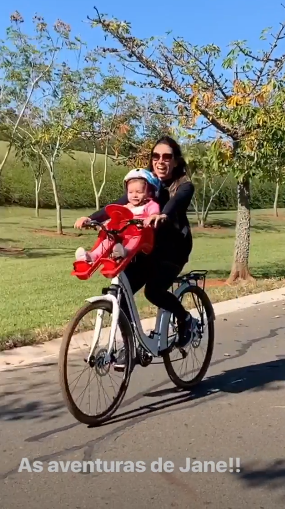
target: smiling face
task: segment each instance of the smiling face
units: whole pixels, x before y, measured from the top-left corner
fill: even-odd
[[[128,200],[133,206],[137,206],[141,204],[147,197],[147,185],[145,181],[141,179],[133,179],[128,182],[127,191],[128,196]]]
[[[152,162],[153,170],[156,176],[162,181],[171,178],[174,169],[177,163],[176,162],[172,149],[169,145],[161,143],[156,146],[153,151],[152,156]]]

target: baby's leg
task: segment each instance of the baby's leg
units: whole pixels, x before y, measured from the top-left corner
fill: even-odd
[[[102,243],[97,246],[95,250],[91,251],[86,251],[83,247],[79,247],[76,252],[75,255],[77,262],[78,260],[90,262],[95,262],[99,257],[104,256],[104,254],[113,242],[113,241],[108,238],[106,238]]]
[[[126,254],[134,250],[137,246],[140,240],[140,237],[131,237],[127,243],[124,247],[126,251]]]

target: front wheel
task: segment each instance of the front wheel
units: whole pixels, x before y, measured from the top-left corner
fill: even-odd
[[[90,426],[98,426],[109,420],[120,405],[128,388],[133,365],[133,336],[130,323],[122,310],[120,314],[111,358],[106,357],[107,351],[112,312],[112,304],[102,298],[102,300],[84,305],[76,314],[69,324],[63,336],[59,356],[59,370],[60,384],[64,401],[68,409],[77,421]],[[113,366],[118,348],[117,341],[120,343],[119,349],[124,348],[125,352],[125,368],[121,374],[114,371]],[[88,360],[96,322],[99,313],[101,322],[99,339],[92,357]],[[97,395],[91,395],[91,384],[96,380],[99,391]],[[87,408],[81,409],[84,400]],[[103,411],[98,407],[104,406]],[[77,397],[73,392],[77,391]],[[117,340],[118,331],[120,335]],[[87,385],[84,387],[84,380]],[[73,375],[69,374],[73,371]]]
[[[199,286],[188,286],[179,298],[185,308],[191,310],[191,313],[194,318],[198,318],[201,328],[201,337],[195,339],[182,349],[175,346],[170,352],[166,351],[163,355],[163,361],[168,375],[171,380],[177,387],[188,390],[192,388],[203,380],[211,361],[214,345],[214,318],[213,308],[208,296]],[[178,329],[176,320],[171,316],[169,330],[169,336],[174,333],[175,336],[178,337]],[[182,375],[182,366],[178,375],[175,369],[179,361],[179,357],[185,367],[185,379]],[[204,352],[204,359],[199,368],[197,355],[199,348]],[[190,355],[198,369],[193,373],[194,369],[190,370],[188,364]],[[205,345],[206,341],[206,332],[205,319],[207,319],[208,325],[207,342],[207,346]],[[175,360],[175,355],[178,357]]]

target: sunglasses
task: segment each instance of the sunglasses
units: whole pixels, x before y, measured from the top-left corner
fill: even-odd
[[[159,161],[160,159],[161,158],[163,162],[170,162],[173,158],[173,154],[167,153],[161,154],[154,152],[152,155],[152,159],[155,161]]]

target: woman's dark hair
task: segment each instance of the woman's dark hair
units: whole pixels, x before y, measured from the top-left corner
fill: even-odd
[[[175,168],[173,173],[177,178],[181,176],[186,173],[187,168],[187,164],[182,155],[182,152],[180,147],[178,143],[172,138],[168,136],[163,136],[158,140],[152,148],[151,151],[148,169],[153,172],[152,158],[154,150],[159,144],[164,144],[169,146],[172,150],[174,157],[177,162],[177,166]]]

